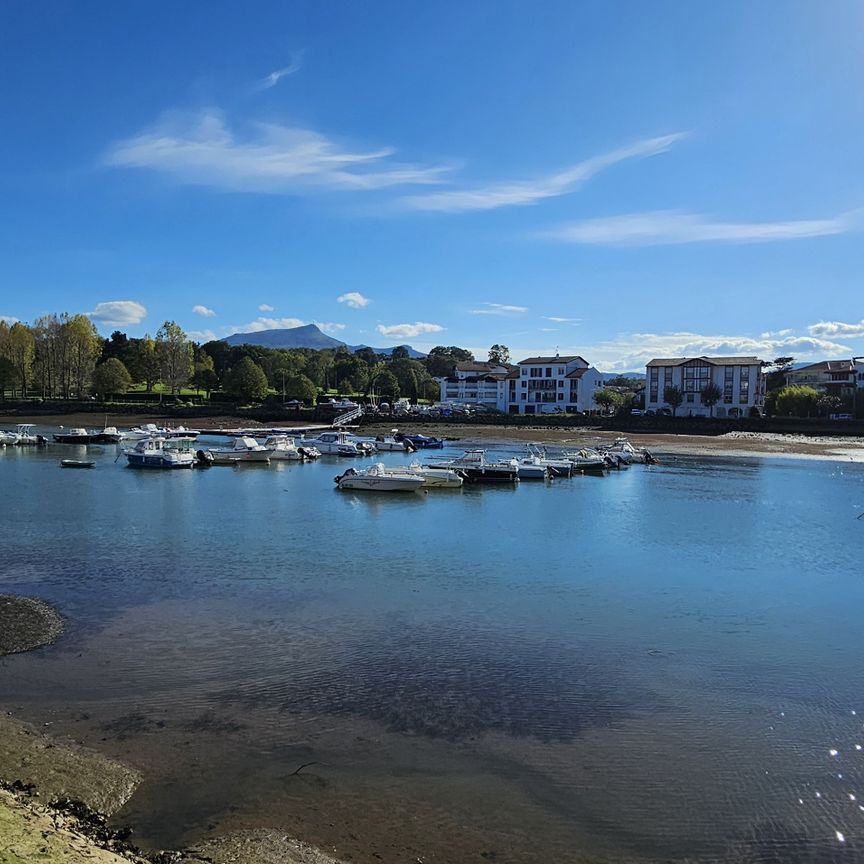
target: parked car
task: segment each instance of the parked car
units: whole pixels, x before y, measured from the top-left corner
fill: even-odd
[[[635,409],[631,409],[630,414],[632,416],[643,416],[647,413],[643,410],[638,408],[633,408]]]

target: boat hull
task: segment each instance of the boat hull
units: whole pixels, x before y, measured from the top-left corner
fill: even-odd
[[[154,454],[152,455],[148,454],[128,453],[127,458],[129,467],[145,469],[174,469],[193,468],[194,458],[190,453],[187,457],[179,458],[171,458]]]

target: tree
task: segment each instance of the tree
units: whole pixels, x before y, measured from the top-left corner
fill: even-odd
[[[156,353],[158,357],[161,379],[170,392],[175,396],[189,380],[193,371],[193,346],[180,326],[172,321],[166,321],[156,333]]]
[[[675,417],[678,409],[684,401],[684,394],[678,386],[671,385],[664,388],[664,402],[672,409],[672,416]]]
[[[474,356],[470,351],[454,346],[435,346],[429,353],[425,359],[424,364],[432,377],[444,377],[452,374],[455,364],[459,362],[468,362],[474,360]]]
[[[789,385],[776,392],[775,403],[777,413],[788,416],[806,417],[816,413],[818,402],[822,394],[814,388],[803,385]]]
[[[3,349],[4,355],[12,364],[16,371],[17,382],[21,390],[22,396],[26,398],[27,391],[33,365],[35,340],[32,332],[28,326],[20,322],[14,322],[3,338]]]
[[[402,345],[393,348],[390,353],[390,360],[406,359],[410,359],[410,355],[408,350],[406,346]]]
[[[838,411],[843,404],[841,398],[835,395],[823,394],[816,400],[816,406],[821,416],[827,416],[831,413]]]
[[[713,418],[713,407],[722,397],[723,393],[720,387],[712,381],[701,388],[700,393],[702,403],[709,407],[709,413]]]
[[[92,374],[92,389],[104,400],[108,394],[126,393],[132,383],[132,378],[122,361],[112,356],[104,362],[96,366]]]
[[[200,351],[198,358],[195,362],[191,382],[197,391],[205,390],[209,399],[210,393],[219,385],[219,379],[214,369],[213,359],[206,352]]]
[[[318,396],[318,389],[314,383],[305,375],[301,374],[294,374],[285,379],[285,395],[291,399],[297,400],[307,403],[314,404]]]
[[[603,388],[595,391],[593,397],[594,401],[601,409],[603,413],[611,413],[617,408],[620,403],[620,398],[619,394],[612,390],[607,388]]]
[[[143,338],[134,341],[130,356],[130,371],[134,380],[145,384],[146,390],[149,394],[160,378],[160,364],[155,341],[146,333]]]
[[[225,388],[227,392],[245,401],[262,401],[268,393],[268,384],[266,376],[260,366],[249,357],[244,357],[240,362],[225,374]]]
[[[488,353],[488,362],[499,365],[508,364],[510,361],[510,352],[508,347],[504,345],[495,343],[497,344],[492,345]]]
[[[0,356],[0,400],[5,400],[6,389],[13,390],[17,379],[17,374],[14,366],[10,360],[3,356]]]
[[[770,369],[766,376],[766,391],[778,390],[784,387],[786,383],[786,375],[793,367],[794,361],[794,357],[790,356],[783,356],[774,359],[772,362],[764,364]]]
[[[400,394],[400,386],[397,378],[390,370],[385,368],[377,374],[374,380],[374,390],[384,399],[389,399],[391,403],[399,398]]]
[[[80,399],[84,394],[102,348],[102,341],[95,326],[90,318],[80,314],[69,316],[64,314],[61,318],[62,334],[66,344],[66,353],[68,365],[68,390],[73,390]]]

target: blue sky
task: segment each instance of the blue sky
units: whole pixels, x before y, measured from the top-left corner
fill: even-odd
[[[603,369],[637,369],[654,355],[755,353],[767,360],[785,353],[803,360],[864,354],[864,51],[864,6],[852,0],[827,3],[557,2],[400,2],[90,3],[44,2],[0,5],[0,317],[30,321],[47,312],[87,312],[106,335],[116,328],[140,336],[171,318],[200,340],[244,330],[312,322],[348,343],[467,346],[483,357],[491,343],[507,343],[514,355],[578,352]]]

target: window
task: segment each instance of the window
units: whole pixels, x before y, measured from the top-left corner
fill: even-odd
[[[560,367],[557,370],[557,374],[562,377],[565,373],[565,369],[564,367]]]
[[[650,371],[649,390],[649,401],[656,403],[658,400],[659,376],[659,371],[658,367],[651,367]]]
[[[552,368],[550,367],[546,367],[545,373],[545,377],[547,378],[551,378],[552,376]]]
[[[749,379],[750,367],[740,367],[739,396],[739,403],[746,404],[749,399],[749,387],[750,383]]]
[[[700,365],[689,365],[684,367],[684,392],[691,394],[699,393],[703,387],[710,383],[711,379],[711,367]]]
[[[564,386],[564,381],[563,379],[559,379],[558,382],[558,386],[559,388],[563,388]]]
[[[733,388],[734,366],[726,366],[724,369],[724,378],[723,399],[724,403],[729,404],[733,402]]]
[[[559,392],[558,395],[558,399],[559,401],[563,401],[564,399],[564,394],[563,392]]]
[[[535,378],[542,377],[542,369],[538,367],[532,367],[530,371],[530,377]]]

